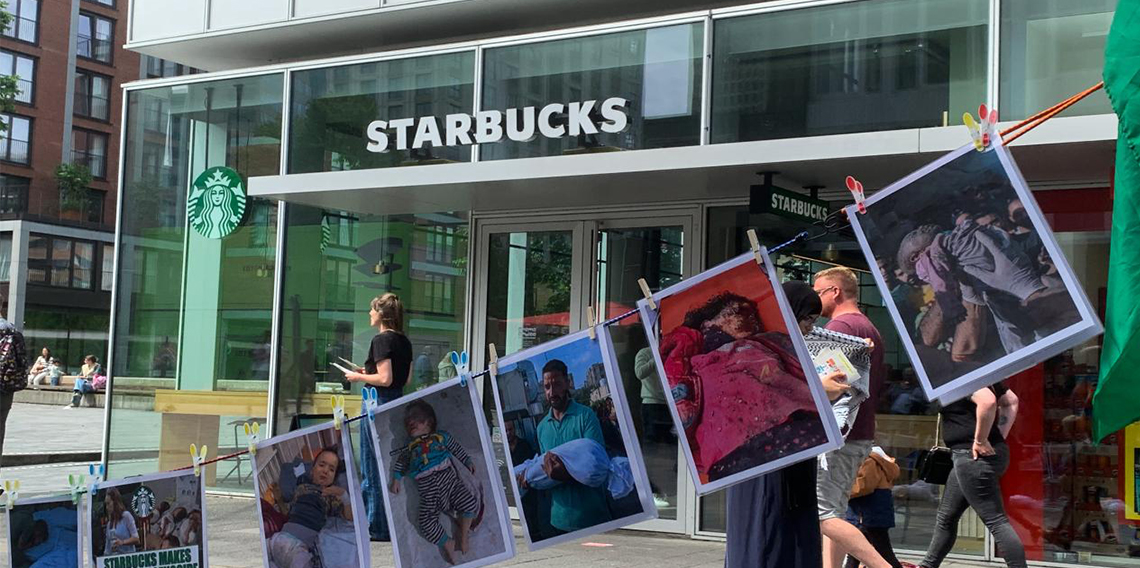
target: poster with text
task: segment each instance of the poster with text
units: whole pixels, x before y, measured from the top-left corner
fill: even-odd
[[[654,294],[655,311],[644,298],[638,304],[659,373],[677,432],[685,432],[680,438],[698,494],[705,494],[818,455],[840,446],[841,438],[836,420],[801,334],[787,332],[798,329],[776,275],[765,250],[760,249],[761,266],[753,253],[742,255]]]
[[[452,566],[473,568],[507,560],[515,554],[510,514],[494,456],[489,433],[474,382],[453,379],[384,405],[374,414],[372,439],[384,485],[384,495],[397,568],[446,568]]]
[[[262,555],[266,568],[313,566],[345,568],[361,568],[369,566],[370,551],[366,517],[346,424],[338,431],[331,421],[259,442],[252,458],[255,493],[258,497]]]
[[[866,199],[866,214],[859,214],[853,205],[847,212],[857,237],[886,304],[927,396],[947,404],[1101,334],[1102,327],[1038,206],[1006,148],[996,141],[983,152],[967,145],[935,161]]]
[[[89,554],[96,568],[204,568],[208,567],[207,554],[206,517],[204,507],[204,483],[188,469],[105,481],[91,486],[87,525],[90,529]]]
[[[656,518],[657,512],[617,368],[611,339],[605,327],[598,327],[594,339],[584,330],[499,359],[498,373],[492,381],[497,416],[510,450],[505,454],[511,470],[510,481],[528,545],[534,550]]]
[[[69,496],[20,500],[12,507],[6,509],[7,528],[8,566],[15,568],[77,568],[82,565],[80,549],[82,539],[80,529],[80,508]]]

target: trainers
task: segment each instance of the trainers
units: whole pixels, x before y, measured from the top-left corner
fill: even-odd
[[[654,503],[657,508],[666,508],[672,506],[668,500],[663,497],[658,495],[654,495]]]

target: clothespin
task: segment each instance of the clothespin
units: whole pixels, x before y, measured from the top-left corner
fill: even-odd
[[[258,422],[251,423],[247,422],[243,424],[243,426],[247,439],[248,452],[252,455],[256,452],[256,446],[259,440],[259,433],[260,427]]]
[[[373,418],[374,414],[379,405],[378,391],[375,387],[367,386],[362,389],[362,406],[361,413],[367,415],[370,422]]]
[[[763,261],[760,252],[760,244],[756,233],[754,229],[748,229],[747,235],[750,242],[750,246],[756,261],[757,265],[763,265]]]
[[[201,445],[200,450],[193,442],[190,446],[190,451],[193,464],[194,475],[200,478],[201,466],[205,460],[209,448],[205,445]]]
[[[68,482],[73,504],[79,505],[81,496],[85,488],[84,482],[86,477],[82,474],[68,474]]]
[[[466,387],[470,373],[469,368],[469,357],[466,351],[461,352],[452,351],[450,354],[450,358],[457,371],[461,386]]]
[[[93,463],[88,466],[89,475],[92,480],[92,483],[99,483],[104,479],[105,471],[105,466],[101,463],[97,464]]]
[[[488,371],[491,378],[495,379],[498,372],[498,354],[495,346],[493,343],[488,345],[489,359]]]
[[[638,278],[638,284],[642,291],[645,299],[648,305],[651,309],[656,310],[657,306],[653,298],[652,292],[644,278]]]
[[[976,150],[983,151],[990,145],[992,128],[997,124],[998,116],[996,109],[988,109],[984,103],[979,106],[979,117],[976,122],[974,118],[969,112],[963,113],[963,122],[968,128]]]
[[[18,496],[20,484],[19,480],[6,481],[4,483],[4,488],[7,500],[6,505],[9,510],[15,506]]]
[[[588,334],[591,340],[596,340],[596,329],[598,318],[594,306],[587,306]]]
[[[345,399],[343,395],[333,395],[330,401],[332,408],[333,414],[334,428],[339,431],[344,423],[345,419]]]
[[[862,183],[857,180],[852,176],[846,176],[846,186],[853,195],[854,200],[857,206],[859,213],[864,214],[866,213],[864,188]]]

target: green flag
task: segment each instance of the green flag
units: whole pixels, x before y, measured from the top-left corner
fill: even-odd
[[[1140,419],[1140,278],[1140,0],[1119,0],[1106,45],[1104,77],[1106,89],[1119,120],[1115,170],[1114,197],[1106,318],[1106,333],[1101,357],[1100,378],[1093,402],[1094,438],[1098,441]]]

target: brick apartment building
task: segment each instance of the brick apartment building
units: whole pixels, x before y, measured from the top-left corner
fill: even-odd
[[[122,105],[120,84],[141,78],[178,75],[190,69],[123,49],[127,36],[127,0],[4,0],[14,20],[0,38],[0,74],[17,76],[20,88],[13,112],[0,115],[9,128],[0,137],[0,312],[24,330],[31,351],[47,345],[69,370],[77,370],[86,353],[105,358],[109,325]],[[63,162],[86,165],[94,177],[85,195],[62,195],[55,177],[55,169]]]

